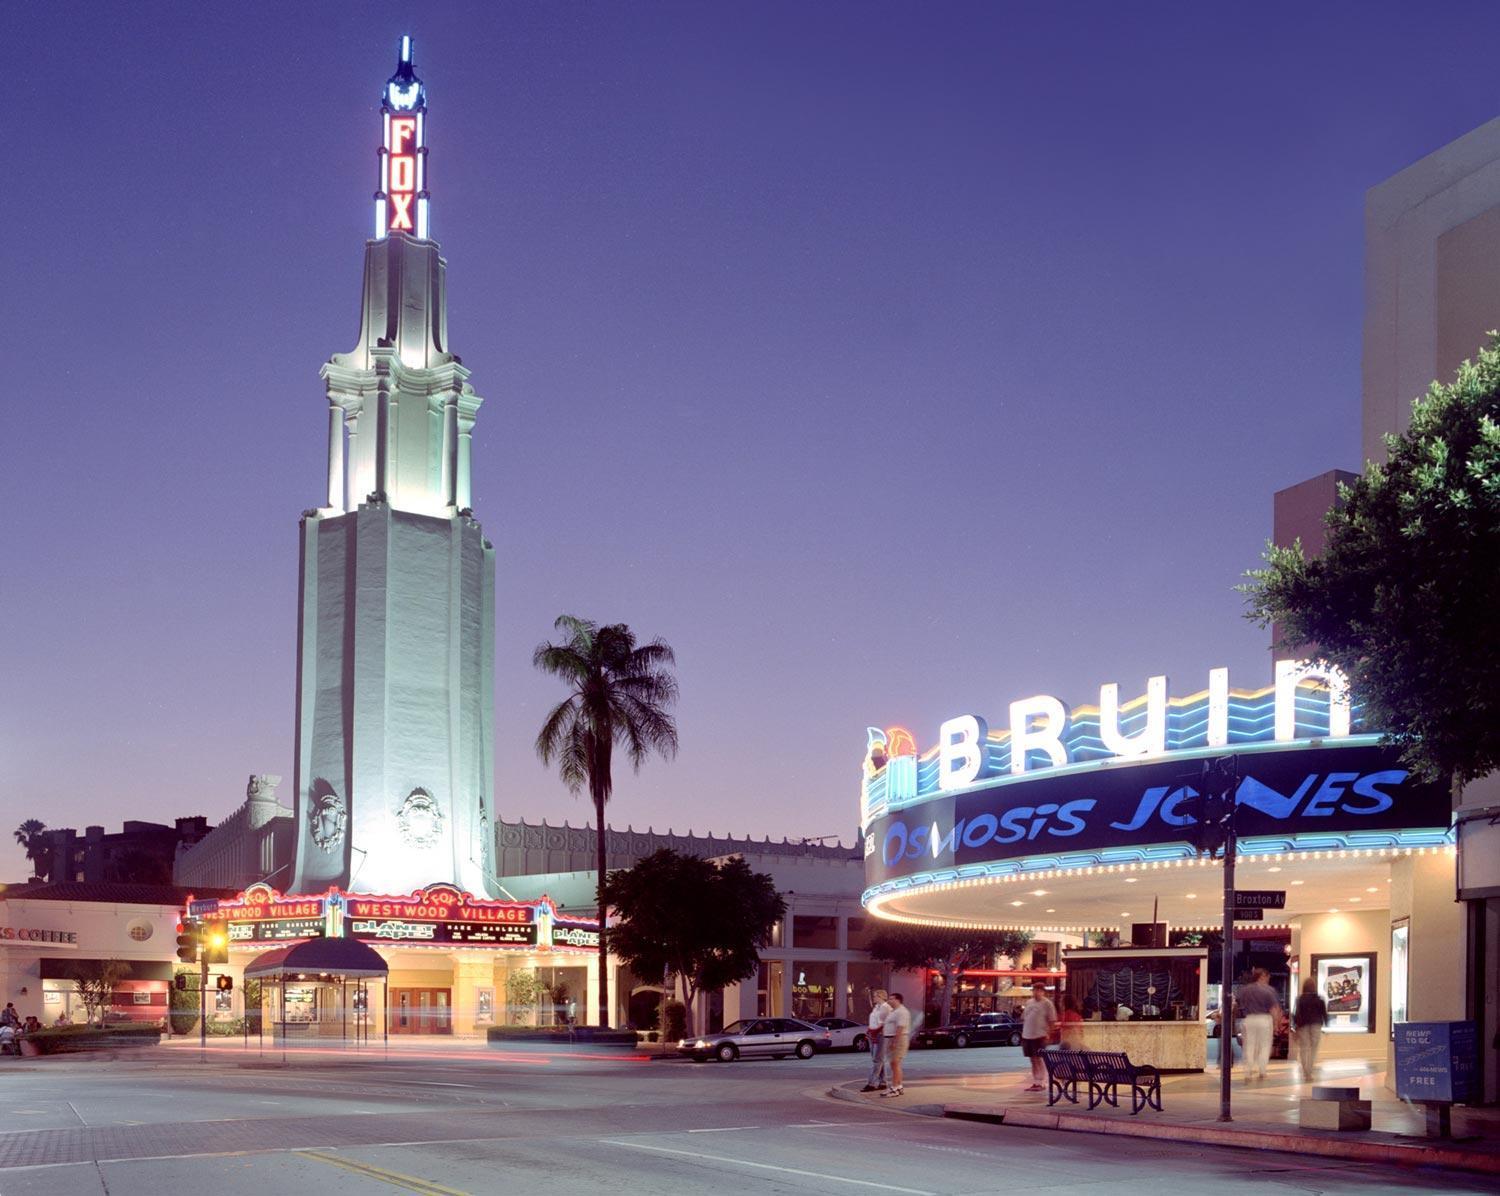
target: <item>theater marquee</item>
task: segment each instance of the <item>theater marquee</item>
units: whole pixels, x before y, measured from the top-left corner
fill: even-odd
[[[1343,677],[1329,667],[1287,661],[1277,664],[1274,686],[1254,691],[1231,690],[1226,670],[1212,670],[1208,690],[1174,700],[1165,677],[1151,677],[1144,695],[1121,705],[1115,684],[1102,687],[1098,706],[1073,710],[1047,694],[1011,703],[1008,726],[997,734],[976,714],[944,721],[936,744],[919,755],[914,736],[901,728],[869,730],[861,807],[868,904],[881,893],[1021,870],[1093,865],[1108,859],[1174,859],[1193,855],[1195,823],[1192,811],[1204,760],[1231,755],[1237,760],[1236,806],[1241,851],[1269,852],[1442,841],[1450,822],[1450,798],[1444,787],[1416,780],[1378,734],[1365,727]]]

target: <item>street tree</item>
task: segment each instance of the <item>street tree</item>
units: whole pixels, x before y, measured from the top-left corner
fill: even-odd
[[[1003,931],[897,924],[881,927],[871,938],[868,949],[871,956],[901,970],[933,970],[943,978],[943,988],[939,1016],[941,1026],[951,1023],[952,997],[965,971],[992,967],[996,955],[1015,957],[1033,940],[1029,932]]]
[[[75,991],[84,1007],[87,1021],[91,1025],[96,1022],[102,1026],[105,1014],[112,1004],[114,992],[119,981],[128,976],[131,970],[129,963],[118,959],[79,960],[79,971],[74,980]]]
[[[605,888],[607,869],[605,807],[611,795],[613,750],[619,744],[637,771],[651,752],[674,757],[678,747],[677,729],[668,708],[675,702],[679,688],[670,667],[676,663],[672,649],[661,638],[638,646],[635,634],[624,623],[605,626],[564,614],[553,625],[566,636],[560,643],[544,642],[534,650],[533,665],[540,670],[562,679],[570,688],[570,695],[548,713],[534,745],[543,764],[557,764],[562,780],[575,794],[586,785],[595,811],[599,942],[598,991],[599,1026],[609,1025],[609,1003]]]
[[[1264,568],[1250,572],[1244,586],[1253,622],[1279,625],[1283,650],[1309,645],[1347,675],[1361,699],[1368,724],[1384,729],[1414,772],[1428,779],[1464,783],[1500,767],[1500,570],[1500,337],[1491,332],[1491,342],[1446,385],[1435,383],[1413,406],[1410,426],[1401,436],[1387,436],[1388,463],[1367,465],[1362,475],[1341,490],[1341,504],[1327,516],[1327,548],[1310,560],[1300,544],[1266,547]]]
[[[775,925],[785,916],[786,906],[770,875],[753,872],[743,859],[735,857],[719,863],[664,849],[640,860],[634,867],[611,873],[606,888],[607,898],[619,917],[610,933],[610,949],[640,977],[672,975],[681,981],[689,1018],[696,1027],[695,997],[756,975],[760,951],[770,943]]]

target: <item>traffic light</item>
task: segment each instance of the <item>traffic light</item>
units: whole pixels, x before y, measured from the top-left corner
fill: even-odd
[[[1204,760],[1201,775],[1196,787],[1197,792],[1190,808],[1196,823],[1194,830],[1194,845],[1200,853],[1211,858],[1220,855],[1224,850],[1233,818],[1237,786],[1237,763],[1233,757]]]
[[[198,934],[195,928],[179,924],[178,928],[179,932],[176,939],[178,959],[185,963],[194,964],[198,962],[199,956],[199,941]]]
[[[216,987],[218,991],[225,992],[232,991],[233,987],[233,980],[232,976],[221,974],[216,977]]]
[[[228,943],[226,927],[222,924],[211,924],[204,927],[201,933],[202,948],[204,961],[209,964],[226,964],[228,960]]]
[[[187,991],[188,987],[189,975],[185,973],[178,973],[174,978],[174,987],[179,991]]]

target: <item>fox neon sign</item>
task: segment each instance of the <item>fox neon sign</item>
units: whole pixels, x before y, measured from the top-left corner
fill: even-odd
[[[426,185],[425,88],[414,73],[411,60],[412,46],[410,37],[403,37],[397,71],[387,83],[382,99],[384,138],[379,154],[380,162],[379,187],[376,194],[376,238],[397,232],[425,239],[429,236],[429,199]]]

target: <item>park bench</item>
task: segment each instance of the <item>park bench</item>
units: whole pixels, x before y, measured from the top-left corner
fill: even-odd
[[[1125,1052],[1083,1051],[1052,1048],[1041,1053],[1049,1078],[1049,1106],[1064,1098],[1078,1104],[1078,1085],[1081,1081],[1087,1085],[1090,1111],[1103,1102],[1118,1108],[1118,1088],[1122,1083],[1130,1085],[1133,1115],[1149,1105],[1157,1111],[1162,1111],[1159,1071],[1150,1065],[1133,1065]]]

